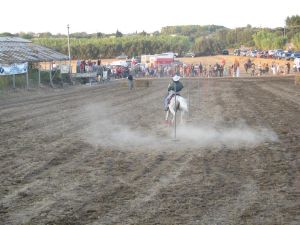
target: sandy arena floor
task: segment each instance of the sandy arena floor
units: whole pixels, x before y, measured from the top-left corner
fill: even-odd
[[[31,224],[64,225],[128,224],[143,225],[163,224],[198,225],[239,225],[243,224],[268,225],[284,224],[291,225],[300,224],[300,88],[295,86],[292,77],[267,78],[209,79],[182,79],[185,88],[181,94],[190,100],[190,112],[185,125],[179,125],[177,131],[178,140],[174,141],[173,127],[168,127],[164,122],[162,99],[166,93],[167,79],[153,80],[150,88],[137,88],[131,92],[117,81],[105,85],[72,87],[62,90],[7,94],[0,99],[0,224],[10,225]]]

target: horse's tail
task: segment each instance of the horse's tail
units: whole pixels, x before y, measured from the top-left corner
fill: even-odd
[[[179,100],[180,106],[184,111],[188,112],[188,105],[186,99],[182,98],[184,97],[179,97]]]

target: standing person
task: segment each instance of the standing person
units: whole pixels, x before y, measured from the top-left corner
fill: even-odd
[[[295,58],[294,61],[295,66],[296,70],[296,72],[300,72],[300,58]]]
[[[130,73],[127,78],[128,80],[128,84],[129,90],[132,90],[133,88],[133,77]]]
[[[81,61],[78,59],[76,63],[76,73],[79,73],[80,71]]]
[[[241,76],[240,75],[239,61],[236,59],[235,58],[234,65],[234,75],[237,77]]]
[[[202,76],[203,74],[203,66],[201,62],[200,61],[199,68],[199,74],[200,72],[199,76]]]
[[[222,77],[223,77],[224,73],[224,67],[225,66],[221,65],[219,67],[219,76]]]
[[[276,63],[276,71],[277,75],[280,75],[280,67],[279,63]]]
[[[193,77],[195,74],[195,68],[193,64],[191,64],[191,76]]]
[[[164,101],[164,105],[165,111],[168,111],[168,105],[171,98],[174,94],[179,94],[179,93],[183,88],[184,87],[182,83],[178,80],[180,80],[180,76],[176,75],[172,77],[172,81],[173,82],[169,83],[168,88],[168,94],[165,98]]]
[[[271,65],[272,75],[276,75],[276,66],[274,62],[273,61]]]
[[[224,66],[224,70],[223,75],[226,76],[228,75],[228,66]]]
[[[252,63],[251,68],[251,76],[255,76],[255,69],[256,71],[255,65],[256,64]]]
[[[232,65],[228,67],[228,75],[231,76],[232,76],[232,73],[233,65]]]
[[[261,62],[259,62],[258,66],[259,76],[263,75],[262,74],[262,70],[263,72]]]
[[[287,74],[291,73],[290,72],[290,63],[288,61],[286,65],[287,69]]]

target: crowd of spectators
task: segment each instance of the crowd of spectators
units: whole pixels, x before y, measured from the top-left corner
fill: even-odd
[[[198,64],[187,64],[177,61],[171,64],[163,65],[150,65],[138,63],[130,64],[126,66],[120,65],[102,65],[100,59],[96,61],[88,60],[77,60],[77,73],[96,72],[98,79],[102,79],[104,73],[106,74],[108,79],[114,78],[115,79],[126,78],[130,74],[136,77],[170,77],[176,74],[185,77],[239,77],[241,74],[254,76],[273,75],[279,75],[290,74],[292,69],[294,71],[300,70],[300,65],[292,64],[288,61],[284,64],[280,64],[274,61],[271,64],[258,62],[255,63],[249,58],[241,64],[240,59],[236,58],[233,63],[226,63],[225,59],[222,60],[213,64],[207,64],[199,62]]]

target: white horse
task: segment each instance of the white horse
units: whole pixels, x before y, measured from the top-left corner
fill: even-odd
[[[170,111],[173,116],[171,122],[174,123],[175,117],[175,111],[176,109],[176,113],[179,109],[181,117],[181,118],[180,122],[182,123],[184,122],[183,117],[184,119],[184,114],[188,112],[188,107],[186,99],[180,96],[176,95],[177,96],[173,96],[168,106],[168,111],[166,113],[165,121],[168,122],[169,113]],[[176,102],[176,107],[175,104],[175,100]]]

